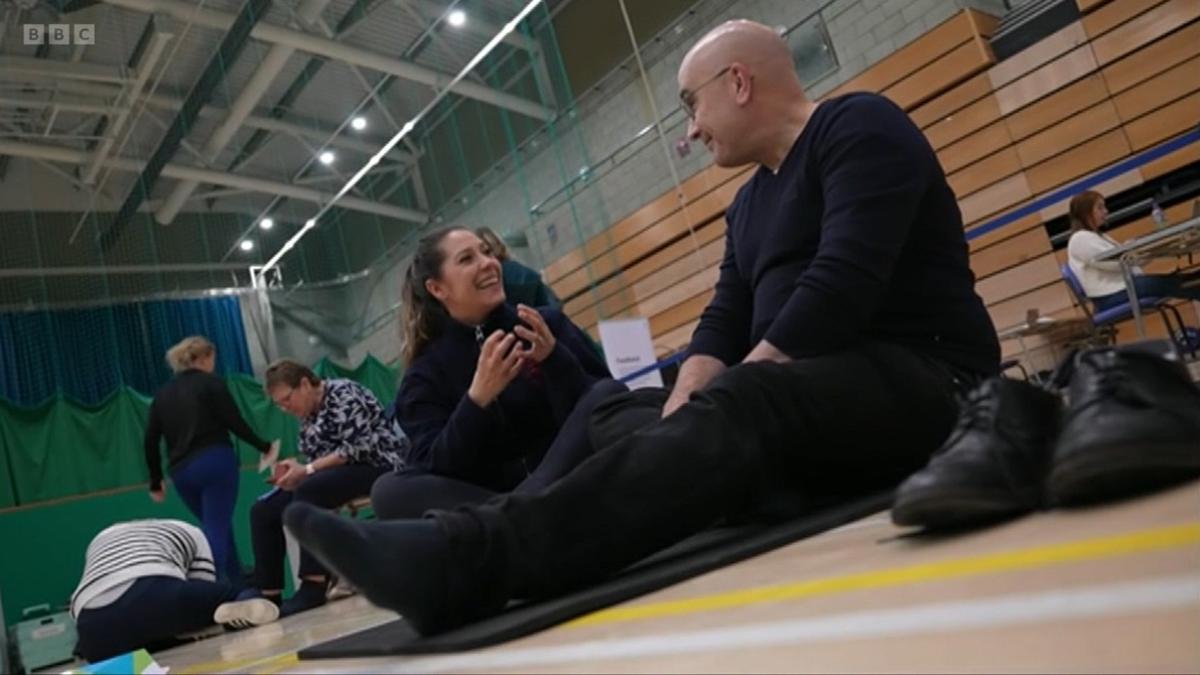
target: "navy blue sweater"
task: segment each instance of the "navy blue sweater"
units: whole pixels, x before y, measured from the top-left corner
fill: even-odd
[[[606,366],[593,350],[585,336],[559,309],[538,308],[556,339],[556,347],[545,361],[515,378],[487,408],[478,407],[467,395],[480,354],[480,342],[498,328],[509,332],[519,322],[514,309],[506,304],[495,310],[478,330],[446,318],[440,334],[412,360],[405,372],[397,395],[396,419],[411,441],[408,465],[441,475],[451,476],[500,491],[510,490],[535,468],[578,400],[596,380],[610,376]]]
[[[714,295],[693,336],[689,352],[713,356],[730,365],[740,361],[763,338],[793,358],[812,357],[845,349],[867,339],[903,344],[966,371],[990,375],[998,370],[999,348],[993,324],[974,288],[960,211],[935,154],[922,133],[896,104],[879,95],[856,93],[833,98],[819,105],[777,172],[761,167],[740,190],[727,211],[726,249]]]

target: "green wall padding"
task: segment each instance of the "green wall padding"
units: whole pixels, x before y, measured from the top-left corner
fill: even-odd
[[[388,366],[372,355],[367,355],[355,369],[348,369],[324,358],[315,365],[313,371],[322,378],[346,378],[358,382],[373,392],[385,408],[392,402],[396,395],[401,369],[397,366]]]
[[[60,397],[34,408],[24,408],[0,400],[0,510],[0,538],[0,594],[4,599],[5,625],[18,620],[22,608],[40,603],[65,604],[79,579],[87,545],[100,530],[116,522],[144,518],[175,518],[197,523],[168,484],[168,500],[162,505],[150,501],[145,485],[148,480],[141,443],[150,399],[127,387],[95,406],[84,406]],[[261,437],[281,440],[281,457],[297,454],[298,421],[275,407],[256,380],[245,375],[230,375],[225,381],[244,418]],[[247,444],[235,441],[243,468],[234,525],[241,561],[245,566],[253,563],[249,537],[249,510],[255,498],[270,488],[253,470],[259,454]],[[355,369],[346,369],[323,359],[313,370],[323,377],[345,377],[359,382],[375,393],[386,407],[395,396],[398,372],[370,356]],[[117,489],[115,493],[89,494]]]

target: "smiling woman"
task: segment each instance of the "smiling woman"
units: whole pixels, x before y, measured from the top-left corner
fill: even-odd
[[[604,398],[627,389],[612,379],[583,332],[558,310],[507,304],[499,262],[488,245],[468,229],[445,229],[431,233],[419,242],[404,283],[404,351],[407,367],[396,401],[397,420],[411,441],[406,469],[380,478],[371,492],[376,514],[388,518],[416,516],[426,510],[485,500],[495,493],[531,489],[550,483],[592,453],[586,425],[591,408]]]

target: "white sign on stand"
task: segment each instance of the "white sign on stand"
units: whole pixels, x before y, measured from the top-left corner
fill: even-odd
[[[656,363],[648,320],[644,318],[601,320],[598,325],[601,340],[609,370],[615,378],[620,379],[629,374],[643,369]],[[626,383],[631,389],[646,387],[663,387],[663,382],[660,371],[654,370]]]

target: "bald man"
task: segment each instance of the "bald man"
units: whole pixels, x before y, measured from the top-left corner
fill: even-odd
[[[691,119],[689,137],[706,145],[718,166],[760,165],[728,209],[726,250],[713,300],[703,314],[661,421],[616,442],[537,495],[514,495],[416,521],[352,522],[298,505],[290,508],[285,521],[307,548],[363,591],[373,603],[399,611],[422,633],[437,632],[501,610],[509,598],[553,595],[600,579],[725,517],[755,517],[782,504],[793,514],[813,502],[889,488],[923,465],[953,427],[959,393],[998,370],[999,351],[993,326],[973,287],[960,213],[933,150],[901,109],[874,94],[849,94],[818,103],[806,99],[783,40],[766,26],[738,20],[712,30],[689,51],[678,72],[681,103]]]

